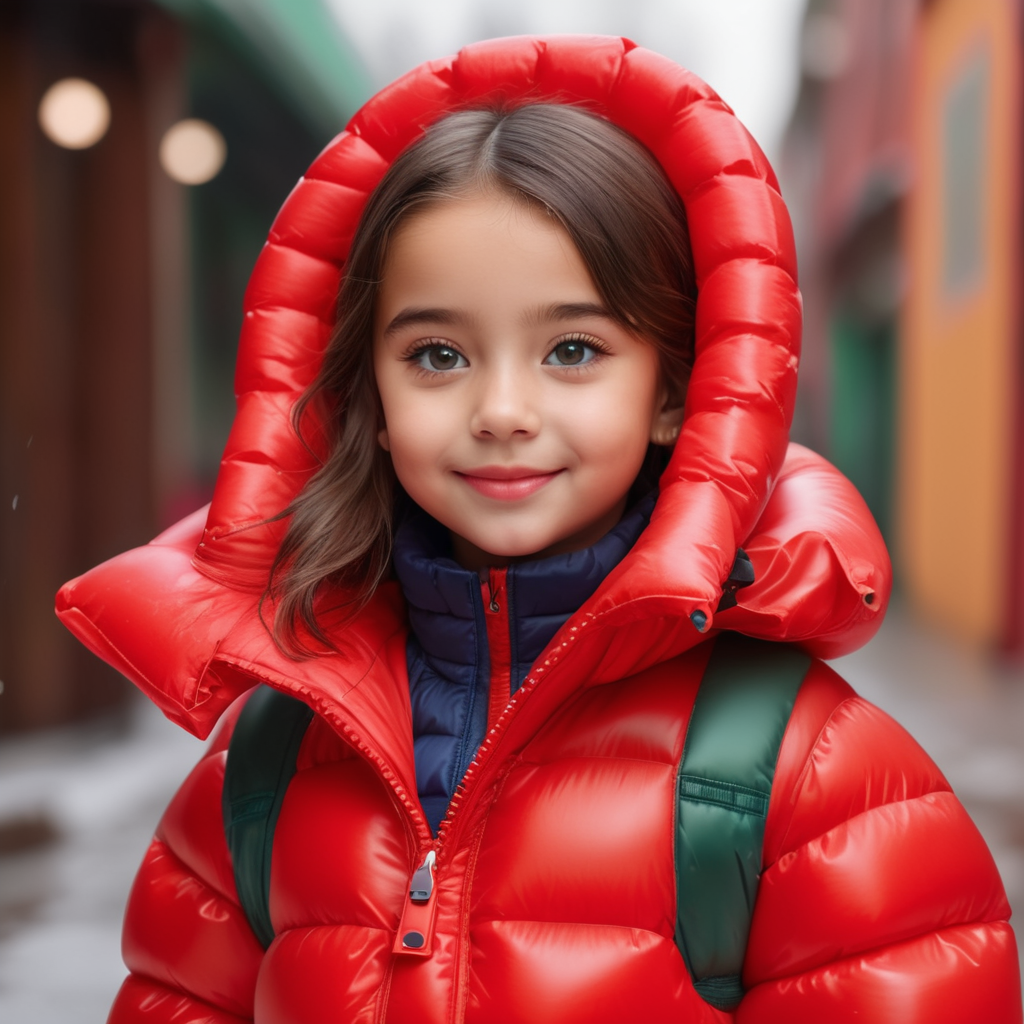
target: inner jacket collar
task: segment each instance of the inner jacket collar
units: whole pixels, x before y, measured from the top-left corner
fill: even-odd
[[[407,603],[410,627],[407,650],[417,786],[423,808],[434,832],[487,730],[488,695],[491,664],[480,575],[454,562],[448,530],[419,508],[414,508],[395,532],[394,567]],[[508,565],[506,572],[506,598],[510,645],[510,686],[513,694],[522,683],[533,663],[566,620],[595,592],[607,574],[623,559],[647,525],[657,497],[653,493],[639,503],[604,537],[587,549]]]

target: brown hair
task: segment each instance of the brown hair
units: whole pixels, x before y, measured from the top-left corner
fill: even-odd
[[[354,612],[367,601],[386,572],[390,558],[396,485],[389,455],[376,442],[382,416],[373,373],[372,350],[375,304],[390,242],[402,221],[429,204],[457,199],[486,189],[546,209],[566,230],[581,255],[612,318],[656,347],[673,402],[682,403],[693,359],[693,322],[696,290],[683,205],[653,157],[625,131],[575,106],[537,104],[508,109],[473,109],[454,113],[439,121],[395,160],[367,202],[347,260],[338,302],[339,315],[318,376],[295,407],[294,420],[299,433],[304,411],[315,409],[328,437],[329,455],[281,517],[292,517],[271,571],[267,592],[276,602],[273,635],[280,648],[293,657],[311,656],[315,649],[299,637],[300,622],[313,640],[330,650],[335,647],[317,620],[316,607],[327,583],[339,588],[338,600]]]

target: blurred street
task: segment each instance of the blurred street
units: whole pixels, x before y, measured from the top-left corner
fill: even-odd
[[[164,804],[203,748],[141,699],[133,705],[126,726],[91,725],[0,742],[0,1020],[25,1024],[94,1024],[102,1022],[124,972],[119,955],[120,918],[131,880]],[[1024,714],[1024,671],[1003,671],[924,629],[899,608],[893,608],[877,640],[862,651],[836,662],[837,669],[863,694],[890,712],[913,733],[939,764],[970,811],[991,846],[1014,907],[1024,909],[1024,750],[1019,743]]]
[[[121,918],[128,890],[164,806],[201,751],[203,745],[164,719],[156,708],[140,697],[132,703],[127,721],[79,726],[0,741],[0,1020],[16,1024],[86,1024],[103,1021],[124,973],[119,951]]]

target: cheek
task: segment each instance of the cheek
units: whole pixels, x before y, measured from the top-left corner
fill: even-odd
[[[416,391],[404,386],[399,372],[391,365],[376,368],[376,381],[383,419],[383,428],[387,435],[388,447],[396,466],[407,460],[407,453],[422,437],[422,431],[416,431],[416,421],[431,422],[417,408]]]
[[[593,458],[617,465],[642,461],[650,439],[651,426],[657,397],[657,384],[644,375],[638,375],[615,389],[611,389],[575,410],[575,414],[567,422],[567,427],[576,439],[576,443]]]
[[[400,482],[410,494],[434,474],[449,447],[450,439],[444,417],[435,409],[421,412],[414,402],[404,402],[393,408],[384,407],[384,417],[389,449],[394,468]]]
[[[416,429],[408,416],[389,416],[385,415],[385,419],[391,455],[397,470],[419,462],[430,453],[429,431]]]

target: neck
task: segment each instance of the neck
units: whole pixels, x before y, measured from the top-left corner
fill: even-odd
[[[542,549],[517,555],[499,554],[487,551],[468,540],[450,531],[453,558],[463,568],[478,572],[489,567],[503,567],[521,562],[538,560],[552,556],[580,551],[590,547],[596,543],[619,523],[625,511],[626,499],[625,495],[608,513],[587,525],[582,529]]]

